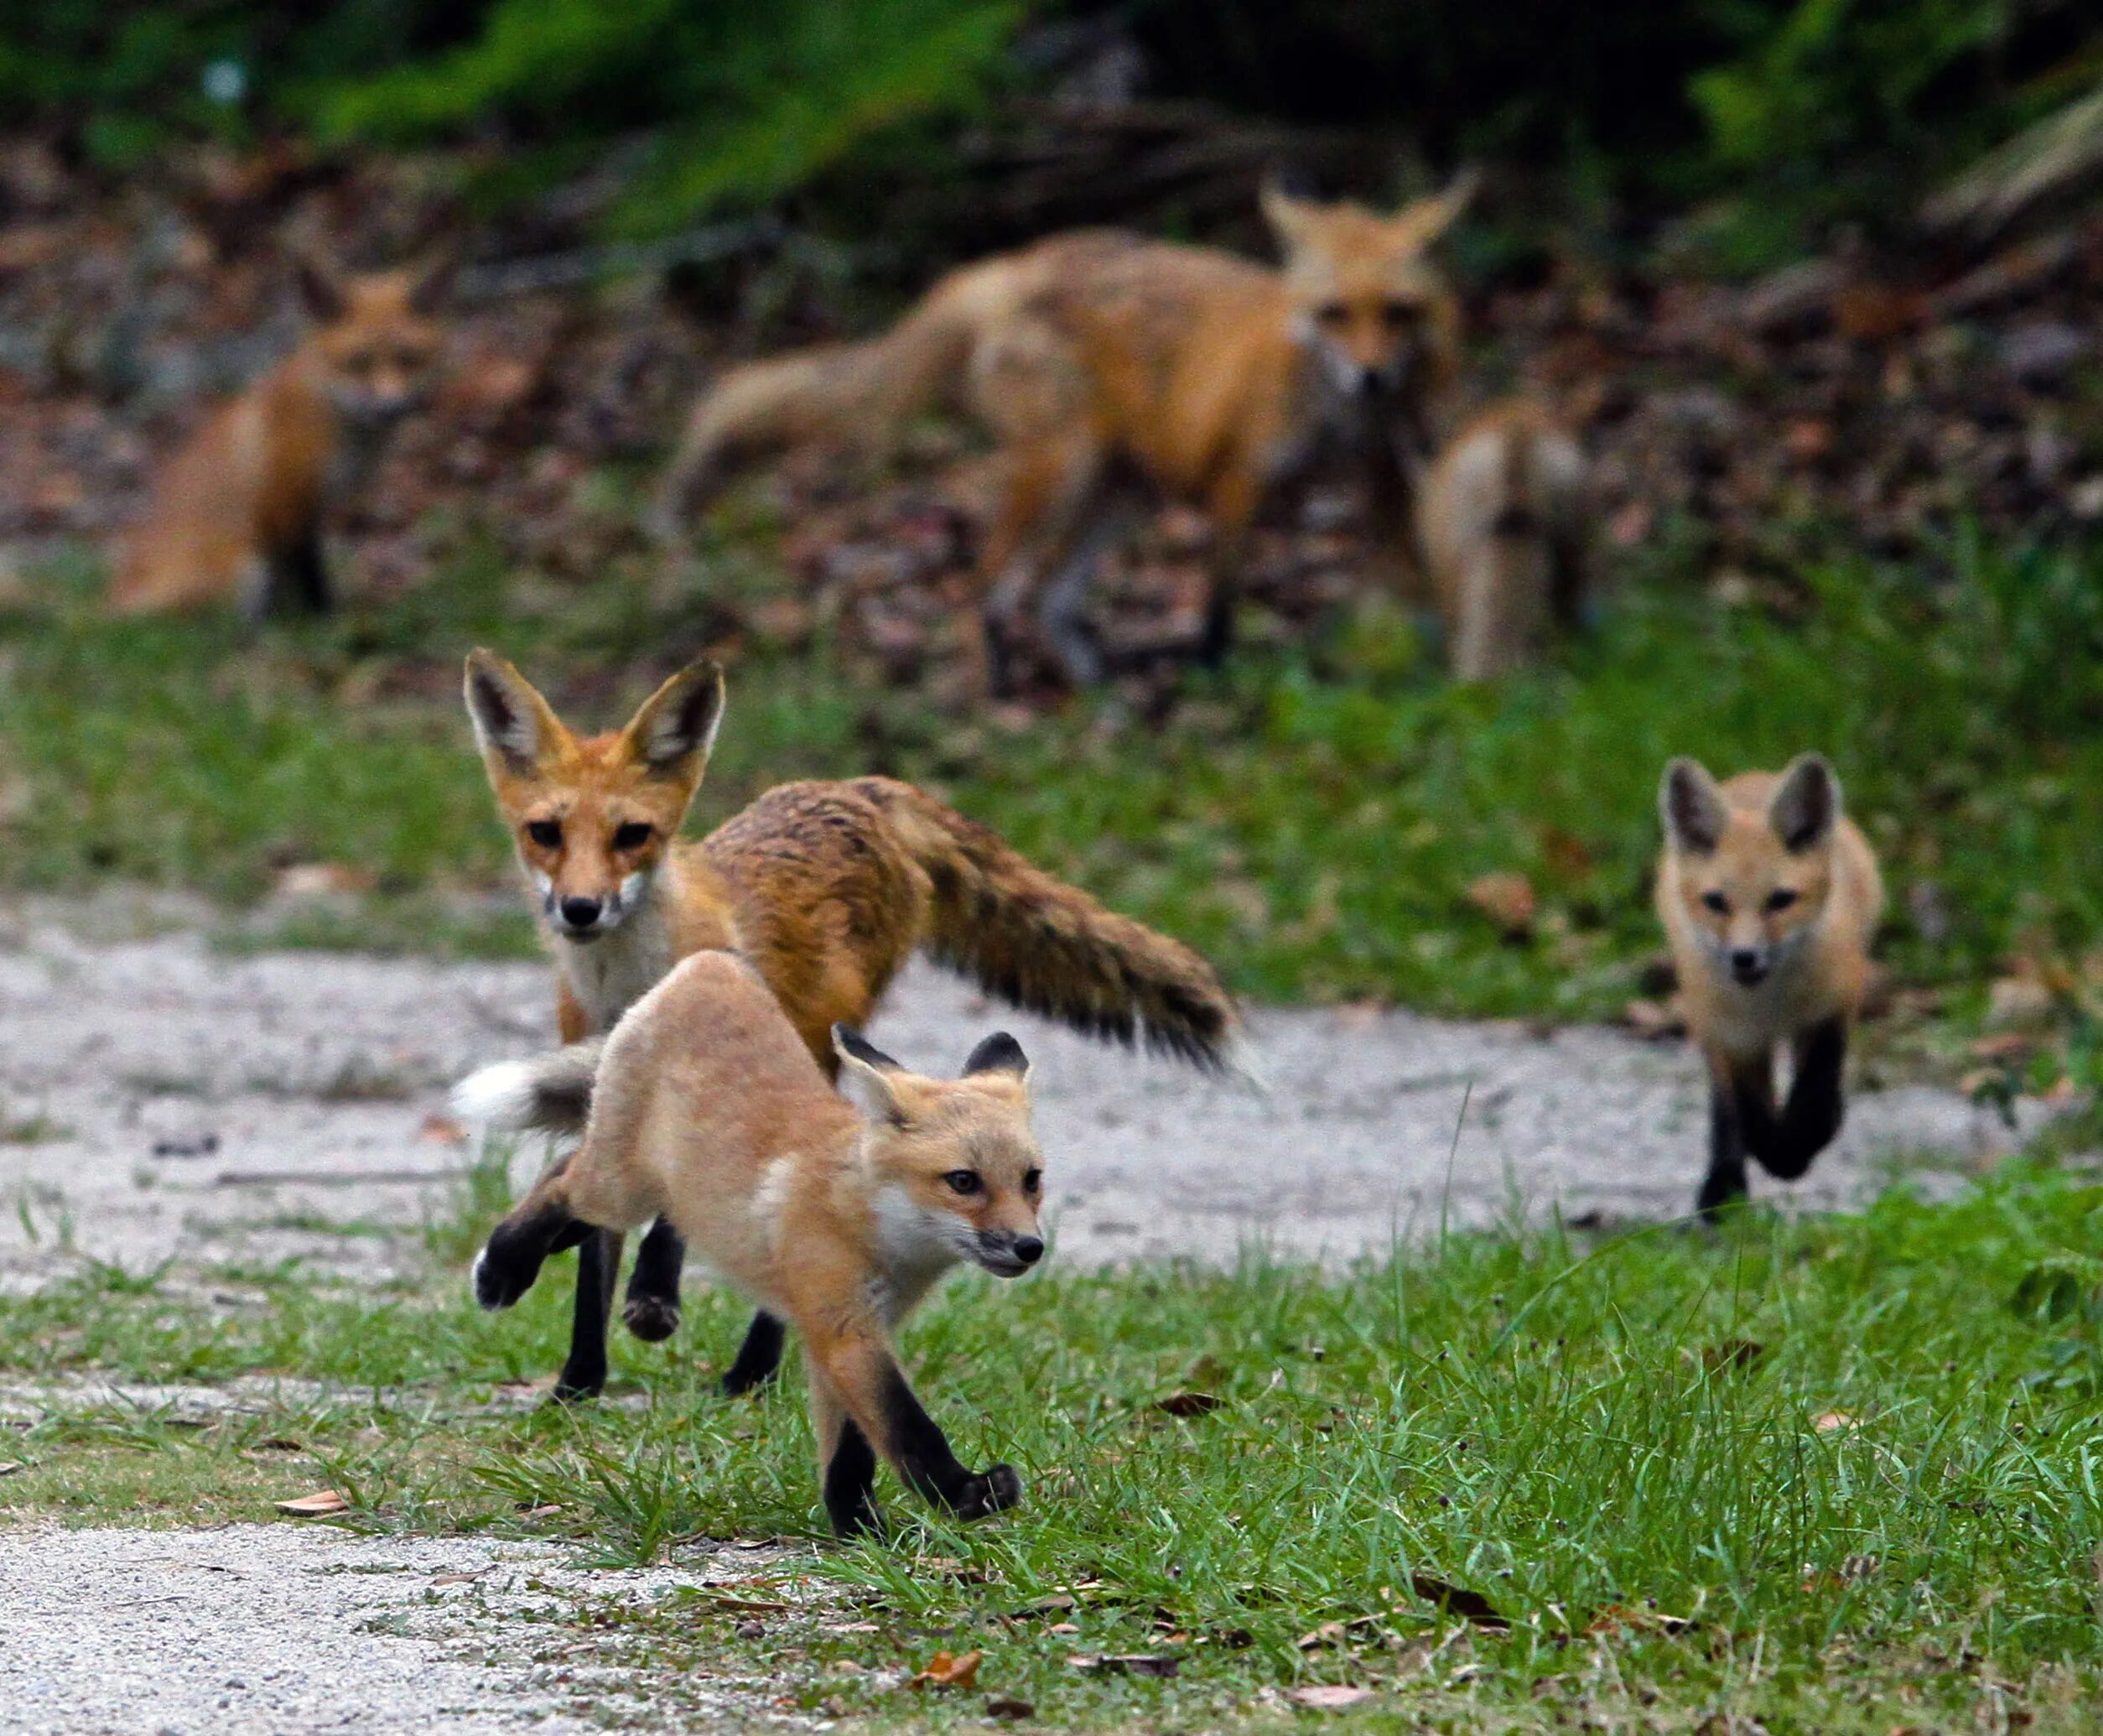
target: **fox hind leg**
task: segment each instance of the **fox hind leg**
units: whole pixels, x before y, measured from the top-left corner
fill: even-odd
[[[764,1309],[756,1311],[736,1357],[719,1382],[720,1391],[727,1397],[740,1397],[762,1386],[777,1373],[786,1342],[786,1326],[778,1318]]]
[[[641,1240],[626,1288],[622,1319],[633,1336],[646,1342],[661,1342],[676,1333],[681,1318],[679,1292],[685,1244],[665,1218],[653,1221]]]
[[[603,1390],[608,1375],[608,1331],[624,1236],[618,1231],[592,1228],[579,1245],[578,1276],[569,1352],[553,1390],[556,1400],[565,1402],[598,1396]]]

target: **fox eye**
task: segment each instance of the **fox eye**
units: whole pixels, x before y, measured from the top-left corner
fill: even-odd
[[[1798,902],[1799,895],[1795,890],[1788,888],[1777,888],[1770,893],[1765,902],[1765,909],[1770,913],[1778,912],[1789,907]]]
[[[1720,891],[1711,891],[1703,895],[1701,902],[1706,908],[1717,914],[1728,914],[1730,908],[1729,900],[1726,895]]]
[[[650,840],[654,829],[649,823],[627,822],[616,828],[612,839],[612,847],[615,851],[628,852],[641,849]]]
[[[1026,1172],[1022,1182],[1024,1192],[1027,1194],[1034,1195],[1040,1190],[1041,1180],[1041,1171],[1033,1167]]]
[[[952,1191],[960,1195],[973,1195],[980,1192],[983,1186],[982,1178],[977,1171],[968,1169],[958,1169],[946,1173],[942,1178]]]
[[[1419,309],[1415,304],[1401,300],[1389,300],[1383,307],[1383,318],[1390,327],[1400,327],[1414,323],[1419,317]]]
[[[531,841],[542,848],[553,849],[560,847],[563,838],[563,829],[559,821],[549,819],[530,821],[525,829]]]
[[[1322,305],[1316,309],[1315,317],[1320,325],[1331,327],[1340,326],[1348,320],[1348,309],[1341,302],[1332,302]]]

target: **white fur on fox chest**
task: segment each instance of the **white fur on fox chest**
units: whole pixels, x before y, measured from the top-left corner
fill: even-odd
[[[654,898],[646,897],[614,928],[588,943],[555,935],[553,943],[563,977],[594,1032],[607,1032],[631,1006],[667,975],[676,962],[669,924]]]
[[[1752,1057],[1767,1053],[1828,1013],[1830,1009],[1819,1006],[1813,931],[1804,931],[1797,943],[1772,955],[1768,975],[1758,985],[1744,985],[1731,978],[1727,959],[1711,945],[1702,946],[1702,964],[1712,977],[1708,1001],[1711,1012],[1710,1036],[1717,1045],[1732,1055]]]

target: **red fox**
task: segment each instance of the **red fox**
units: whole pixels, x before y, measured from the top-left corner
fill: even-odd
[[[1031,607],[1065,678],[1076,684],[1100,678],[1106,663],[1082,612],[1089,576],[1131,502],[1135,485],[1206,507],[1215,523],[1214,573],[1201,653],[1216,662],[1231,640],[1237,568],[1259,509],[1342,456],[1364,471],[1381,537],[1404,563],[1415,561],[1415,494],[1457,358],[1457,304],[1427,252],[1471,196],[1467,182],[1385,216],[1355,205],[1319,205],[1268,189],[1263,207],[1287,255],[1281,272],[1217,251],[1099,231],[1069,233],[946,277],[889,333],[867,342],[813,351],[732,369],[699,402],[667,475],[654,522],[667,535],[735,460],[818,437],[873,447],[916,408],[945,401],[984,423],[1001,449],[1005,481],[979,562],[990,683],[1010,686],[1017,630]]]
[[[302,299],[319,329],[258,382],[208,419],[166,465],[145,520],[130,540],[109,600],[122,614],[186,609],[231,601],[252,621],[288,610],[326,612],[332,599],[320,537],[329,502],[355,492],[389,429],[422,399],[441,335],[430,314],[444,291],[441,266],[339,278],[310,260],[298,262]]]
[[[878,1453],[910,1487],[959,1517],[975,1518],[1015,1505],[1021,1489],[1010,1467],[968,1471],[913,1394],[895,1357],[890,1333],[947,1270],[964,1260],[1003,1278],[1026,1272],[1046,1250],[1038,1224],[1043,1161],[1030,1125],[1026,1059],[1014,1038],[1000,1033],[979,1043],[953,1083],[913,1075],[842,1025],[831,1034],[832,1049],[858,1110],[839,1097],[760,975],[735,954],[710,951],[692,954],[623,1016],[609,1037],[532,1062],[500,1065],[495,1084],[463,1082],[466,1098],[522,1094],[518,1125],[573,1128],[575,1081],[595,1075],[583,1142],[568,1165],[544,1177],[494,1233],[475,1265],[474,1291],[485,1307],[508,1307],[529,1288],[546,1256],[597,1226],[616,1234],[653,1219],[671,1222],[722,1276],[803,1335],[824,1502],[836,1532],[848,1536],[880,1526],[871,1494]]]
[[[1029,863],[1002,839],[911,786],[883,777],[777,786],[698,843],[677,839],[704,772],[724,699],[720,671],[705,658],[669,678],[620,731],[580,739],[511,665],[486,650],[468,658],[465,694],[489,777],[558,966],[558,1022],[566,1042],[605,1032],[683,958],[704,949],[735,949],[751,962],[826,1076],[836,1070],[832,1027],[866,1024],[896,973],[916,950],[973,977],[991,994],[1103,1038],[1146,1044],[1211,1072],[1246,1071],[1240,1016],[1209,964],[1182,944],[1113,912]],[[584,1245],[573,1344],[557,1390],[566,1396],[598,1392],[605,1379],[605,1330],[620,1246],[617,1236]],[[671,1225],[657,1225],[645,1237],[629,1288],[625,1318],[639,1337],[661,1338],[676,1329],[681,1246]],[[781,1328],[762,1315],[723,1384],[733,1394],[763,1382],[779,1360]]]
[[[1874,855],[1860,829],[1842,813],[1840,783],[1825,759],[1805,754],[1780,773],[1747,772],[1719,785],[1697,761],[1678,757],[1665,770],[1659,798],[1666,841],[1656,881],[1656,904],[1675,961],[1690,1029],[1711,1072],[1711,1158],[1696,1204],[1705,1217],[1747,1193],[1746,1154],[1779,1179],[1798,1178],[1839,1130],[1843,1119],[1842,1073],[1849,1031],[1869,985],[1869,949],[1882,909],[1883,892]],[[1793,1075],[1785,1104],[1775,1110],[1774,1052],[1785,1044],[1792,1050]]]

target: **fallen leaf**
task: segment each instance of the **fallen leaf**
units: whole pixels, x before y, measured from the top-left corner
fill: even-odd
[[[279,896],[288,898],[312,898],[361,893],[372,890],[376,884],[376,876],[371,871],[335,863],[297,863],[283,868],[277,876],[276,889]]]
[[[1481,1593],[1446,1583],[1425,1573],[1413,1573],[1410,1577],[1411,1589],[1418,1598],[1477,1625],[1501,1631],[1508,1629],[1510,1624]]]
[[[1155,1402],[1153,1409],[1179,1418],[1192,1418],[1207,1415],[1222,1407],[1224,1401],[1214,1394],[1196,1390],[1182,1390],[1170,1395]]]
[[[2035,975],[2023,972],[1992,981],[1989,988],[1986,1023],[2007,1032],[2033,1031],[2050,1024],[2054,1011],[2054,997],[2051,987]]]
[[[983,1651],[974,1650],[956,1655],[946,1650],[937,1651],[926,1667],[911,1677],[908,1685],[914,1688],[970,1688],[975,1685],[977,1673],[983,1661]]]
[[[1311,1685],[1288,1690],[1285,1697],[1296,1704],[1311,1709],[1327,1711],[1342,1710],[1363,1702],[1373,1697],[1372,1691],[1363,1687],[1338,1685]]]
[[[1322,1624],[1302,1636],[1296,1642],[1297,1649],[1306,1651],[1342,1646],[1353,1633],[1368,1629],[1375,1624],[1376,1618],[1365,1615],[1348,1621],[1334,1620]]]
[[[290,1515],[300,1517],[317,1517],[326,1516],[348,1510],[350,1504],[340,1492],[332,1489],[324,1489],[304,1496],[279,1501],[275,1504],[277,1510]]]
[[[468,1140],[467,1131],[460,1122],[447,1115],[434,1113],[425,1118],[419,1130],[419,1137],[425,1141],[457,1146],[465,1144]]]
[[[1741,1338],[1705,1348],[1701,1354],[1701,1365],[1706,1372],[1748,1369],[1765,1354],[1764,1344]]]
[[[1814,1420],[1812,1426],[1815,1432],[1821,1433],[1851,1432],[1859,1427],[1859,1420],[1850,1413],[1836,1410],[1822,1413]]]
[[[1069,1666],[1093,1674],[1126,1674],[1160,1677],[1172,1677],[1179,1672],[1181,1659],[1173,1655],[1153,1654],[1126,1655],[1072,1655],[1067,1659]]]
[[[430,1583],[433,1587],[456,1585],[473,1583],[480,1576],[476,1572],[444,1572],[434,1577]]]
[[[994,1718],[1005,1721],[1021,1721],[1035,1717],[1036,1708],[1033,1703],[1018,1698],[1001,1697],[989,1700],[986,1707],[987,1715]]]
[[[26,1462],[18,1461],[0,1462],[0,1477],[6,1477],[23,1471],[28,1468]]]
[[[1623,1631],[1653,1632],[1673,1637],[1686,1632],[1695,1625],[1690,1619],[1666,1614],[1646,1608],[1615,1603],[1599,1607],[1584,1629],[1590,1635],[1599,1636]]]
[[[1537,912],[1537,897],[1531,882],[1523,873],[1503,871],[1483,875],[1471,884],[1466,891],[1467,901],[1488,917],[1505,938],[1511,940],[1524,939],[1532,933]]]

